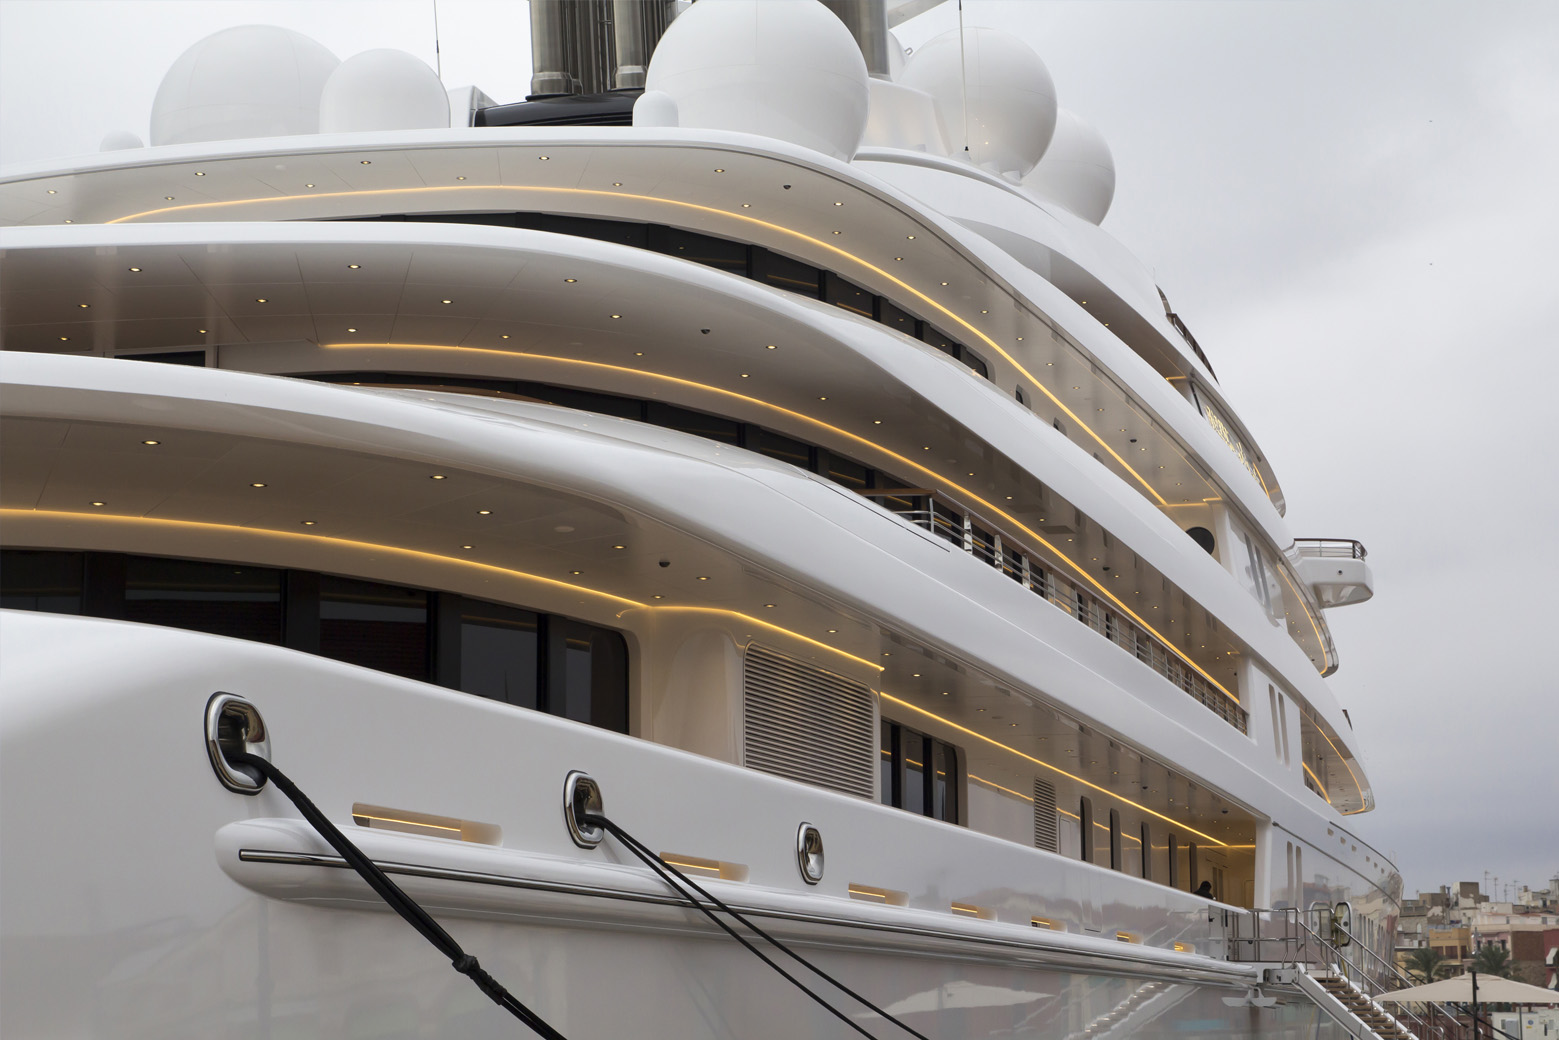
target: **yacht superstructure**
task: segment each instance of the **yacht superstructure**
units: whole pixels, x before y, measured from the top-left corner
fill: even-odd
[[[1345,819],[1373,805],[1348,718],[1324,681],[1339,665],[1323,612],[1369,598],[1373,579],[1357,542],[1292,537],[1278,480],[1187,327],[1140,264],[1100,227],[1115,181],[1103,141],[1055,104],[1047,73],[1020,40],[978,29],[900,60],[883,4],[704,0],[693,6],[619,2],[532,5],[539,101],[497,107],[468,87],[438,124],[439,82],[385,51],[341,61],[295,33],[249,26],[196,44],[159,92],[151,146],[7,170],[0,179],[3,374],[4,706],[4,1022],[21,1031],[149,1034],[373,1031],[497,1035],[511,1024],[384,910],[275,790],[212,775],[234,724],[263,717],[268,756],[535,1010],[568,1036],[830,1036],[838,1024],[699,918],[612,840],[581,841],[564,780],[588,773],[614,820],[927,1036],[1232,1035],[1365,1035],[1294,974],[1303,935],[1365,978],[1389,961],[1399,877]],[[217,59],[288,67],[295,88],[244,104]],[[1282,950],[1250,941],[1261,923],[1287,929]]]

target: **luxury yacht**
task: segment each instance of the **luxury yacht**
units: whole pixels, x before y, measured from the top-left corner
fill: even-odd
[[[1373,594],[1363,546],[1291,534],[1278,477],[1149,270],[1101,226],[1116,188],[1111,154],[1022,39],[987,27],[956,30],[906,55],[891,31],[925,0],[532,0],[533,95],[504,105],[396,50],[339,56],[293,30],[245,25],[197,41],[165,75],[146,142],[120,131],[95,155],[8,168],[0,178],[3,377],[0,1028],[19,1036],[890,1037],[1424,1037],[1432,1022],[1387,1016],[1369,999],[1387,980],[1401,879],[1350,819],[1374,804],[1357,740],[1326,679],[1340,664],[1325,615]]]

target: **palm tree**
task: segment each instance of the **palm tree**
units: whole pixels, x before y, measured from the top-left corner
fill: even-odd
[[[1513,978],[1514,966],[1510,961],[1507,948],[1488,941],[1478,948],[1472,960],[1471,969],[1476,972],[1506,978]]]
[[[1406,966],[1410,974],[1421,976],[1426,984],[1447,973],[1449,966],[1444,957],[1431,947],[1422,947],[1414,950],[1405,958]]]

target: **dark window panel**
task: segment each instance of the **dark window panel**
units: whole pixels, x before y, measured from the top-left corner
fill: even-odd
[[[512,217],[513,224],[519,228],[536,230],[604,241],[646,249],[648,243],[647,225],[641,223],[542,213],[514,213]]]
[[[82,613],[94,617],[121,619],[125,616],[124,592],[126,557],[120,553],[87,552],[84,561],[83,602]]]
[[[646,420],[655,425],[688,433],[737,446],[741,440],[741,424],[734,421],[654,401],[647,403]]]
[[[275,644],[282,642],[282,572],[274,569],[229,564],[135,556],[125,558],[125,619]]]
[[[867,467],[850,459],[833,453],[819,450],[819,461],[822,474],[837,483],[852,490],[864,490],[871,487],[873,472]]]
[[[84,566],[83,554],[77,552],[16,550],[2,550],[0,554],[0,607],[80,615],[82,609]]]
[[[901,798],[897,792],[898,772],[896,766],[898,760],[897,743],[898,726],[884,718],[880,723],[881,746],[880,751],[880,790],[879,801],[883,804],[892,806],[900,804]]]
[[[922,334],[922,340],[956,359],[960,356],[960,344],[931,325],[923,323]]]
[[[821,272],[818,268],[764,249],[755,249],[753,260],[753,277],[770,285],[813,298],[819,298],[821,293]]]
[[[207,355],[204,349],[116,355],[119,359],[200,367],[207,366]]]
[[[962,347],[959,359],[974,372],[983,378],[989,379],[989,369],[987,363],[977,355]]]
[[[902,808],[923,815],[928,815],[930,787],[928,776],[929,747],[927,738],[920,734],[901,727],[900,743],[903,750],[904,795]]]
[[[749,273],[749,246],[743,243],[670,227],[658,227],[659,235],[651,237],[651,247],[669,255],[744,276]]]
[[[808,470],[813,469],[814,449],[806,443],[763,429],[749,428],[747,447],[771,458]]]
[[[566,619],[553,617],[548,619],[547,631],[548,653],[548,710],[553,714],[618,732],[628,732],[628,690],[626,641],[618,633]]]
[[[824,272],[824,301],[868,318],[875,318],[877,298],[867,291],[832,272]]]
[[[878,320],[883,324],[912,338],[920,338],[921,332],[921,322],[912,315],[896,306],[886,299],[880,299],[878,306]]]
[[[636,420],[642,420],[644,416],[643,402],[632,398],[584,390],[535,384],[516,384],[522,394],[535,397],[539,400],[565,407]]]
[[[516,226],[516,214],[509,212],[488,212],[486,213],[440,213],[408,214],[403,218],[408,222],[449,223],[458,223],[512,227]]]
[[[971,524],[970,531],[973,554],[984,562],[995,565],[997,559],[996,552],[995,538],[992,533],[976,524]]]
[[[428,594],[420,590],[324,575],[320,583],[320,653],[326,657],[419,680],[429,678]]]
[[[541,619],[536,613],[508,606],[465,599],[459,611],[459,687],[462,691],[532,709],[539,708]]]

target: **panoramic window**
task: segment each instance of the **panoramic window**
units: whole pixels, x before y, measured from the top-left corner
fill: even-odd
[[[282,645],[391,674],[432,681],[449,688],[621,732],[628,732],[628,649],[621,633],[572,619],[452,594],[304,571],[112,553],[6,549],[0,552],[0,605],[10,608],[111,617]]]
[[[958,823],[960,817],[961,757],[957,747],[884,718],[881,724],[881,802],[885,804],[944,821]]]

